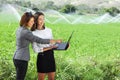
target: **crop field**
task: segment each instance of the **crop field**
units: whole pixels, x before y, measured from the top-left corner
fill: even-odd
[[[74,29],[74,33],[71,39],[70,43],[70,47],[65,51],[55,51],[55,57],[57,70],[56,71],[56,80],[120,80],[120,23],[116,23],[98,24],[66,24],[68,23],[51,24],[46,22],[46,26],[52,29],[53,34],[55,39],[62,39],[63,41],[67,41],[69,36]],[[18,21],[7,22],[1,19],[0,22],[0,80],[15,80],[15,69],[13,63],[13,55],[16,47],[14,46],[16,45],[15,34],[16,29],[19,27],[19,23],[16,22]],[[26,79],[24,80],[37,80],[36,62],[37,54],[34,53],[30,44],[31,59],[29,62],[28,73],[27,71]]]

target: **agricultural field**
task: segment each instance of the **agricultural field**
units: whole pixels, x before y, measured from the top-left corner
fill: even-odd
[[[57,70],[56,73],[56,80],[120,80],[120,23],[116,23],[96,24],[66,24],[68,23],[51,24],[46,22],[46,26],[52,29],[53,33],[55,39],[62,39],[63,41],[67,41],[68,37],[74,29],[74,33],[71,39],[70,43],[70,47],[65,51],[55,51],[55,57]],[[13,63],[13,55],[16,47],[15,46],[16,42],[15,41],[15,32],[19,25],[20,24],[16,21],[10,22],[3,21],[1,18],[0,25],[0,73],[0,80],[15,80],[15,69]],[[36,62],[37,54],[34,53],[30,44],[31,58],[31,60],[29,62],[28,73],[27,71],[26,79],[24,80],[37,80]]]

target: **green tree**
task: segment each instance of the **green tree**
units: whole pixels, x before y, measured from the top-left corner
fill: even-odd
[[[72,5],[68,4],[64,6],[60,9],[61,12],[66,13],[72,13],[76,11],[76,7]]]
[[[35,7],[36,8],[32,8],[32,10],[37,11],[35,12],[39,11],[39,9]]]
[[[110,7],[112,8],[106,9],[106,13],[107,12],[112,16],[116,16],[119,12],[120,14],[120,10],[115,7]]]

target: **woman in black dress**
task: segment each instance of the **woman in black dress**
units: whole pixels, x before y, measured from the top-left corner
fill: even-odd
[[[33,49],[37,54],[38,52],[37,61],[37,68],[38,76],[38,80],[44,80],[46,73],[48,76],[48,80],[54,80],[56,68],[55,64],[54,53],[53,48],[57,48],[51,44],[42,44],[34,42],[33,43]],[[53,39],[52,32],[53,31],[49,28],[45,26],[44,19],[44,14],[41,12],[36,12],[34,16],[35,16],[35,22],[34,27],[30,30],[32,30],[34,35],[40,37],[44,39]]]

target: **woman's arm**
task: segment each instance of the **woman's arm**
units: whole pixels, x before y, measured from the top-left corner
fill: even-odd
[[[49,44],[50,43],[50,39],[43,39],[36,36],[32,34],[32,32],[28,30],[25,30],[23,34],[23,35],[25,38],[26,39],[30,41],[31,42],[35,42],[43,44]]]
[[[49,50],[54,49],[52,48],[56,48],[58,47],[51,45],[53,46],[43,48],[42,46],[35,42],[33,42],[32,45],[32,47],[35,53],[43,52]]]
[[[52,43],[50,44],[60,43],[63,41],[59,39],[60,40],[48,39],[43,39],[33,35],[32,32],[27,30],[23,35],[26,39],[32,42],[35,42],[43,44],[47,44]]]
[[[43,52],[43,47],[39,46],[38,47],[38,43],[34,42],[32,43],[32,47],[35,53]]]
[[[43,48],[43,52],[49,50],[56,48],[58,48],[56,46],[53,46],[49,47]]]

